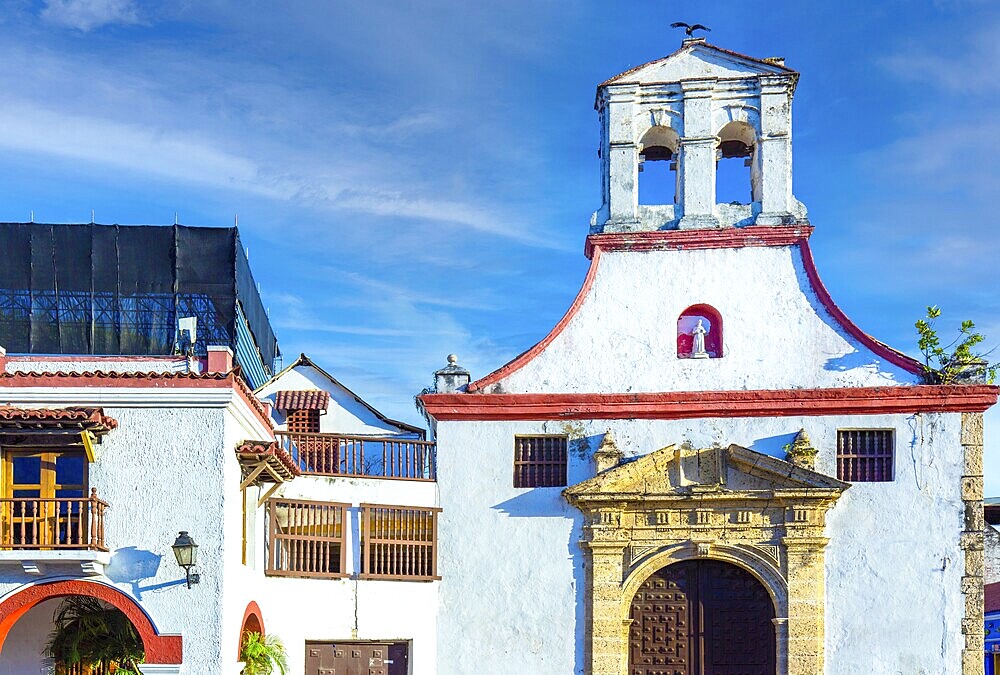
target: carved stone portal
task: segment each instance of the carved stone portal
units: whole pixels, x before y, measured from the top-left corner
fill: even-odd
[[[585,658],[590,675],[627,675],[630,613],[636,592],[654,573],[671,564],[687,560],[716,560],[736,565],[753,575],[767,590],[774,605],[775,662],[778,675],[812,675],[823,672],[825,585],[824,571],[825,515],[849,484],[789,463],[733,444],[727,448],[692,449],[670,446],[615,467],[565,490],[563,495],[586,515],[581,545],[587,557]]]

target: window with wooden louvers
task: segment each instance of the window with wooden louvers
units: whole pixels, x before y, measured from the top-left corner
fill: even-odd
[[[567,438],[563,436],[515,436],[513,486],[518,488],[567,486]]]
[[[837,457],[838,479],[851,482],[889,482],[894,480],[894,430],[838,430]]]

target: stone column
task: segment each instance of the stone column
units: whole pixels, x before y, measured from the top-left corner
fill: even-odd
[[[680,140],[679,185],[679,203],[683,215],[678,225],[679,229],[690,229],[718,227],[719,223],[714,214],[716,187],[716,159],[717,139],[712,129],[712,96],[716,81],[712,79],[685,80],[680,83],[683,91],[683,134]]]
[[[607,123],[606,136],[601,142],[607,146],[602,150],[607,153],[607,168],[609,219],[608,223],[610,231],[629,231],[638,229],[638,158],[633,131],[633,117],[635,110],[635,93],[630,90],[612,90],[608,92],[607,107]]]
[[[961,488],[961,496],[965,506],[965,525],[960,537],[960,545],[964,553],[964,575],[962,579],[962,589],[965,609],[962,630],[964,637],[964,647],[962,655],[962,675],[982,675],[984,671],[984,551],[983,474],[983,413],[962,413],[961,440],[964,453],[964,467]]]
[[[786,548],[788,576],[787,655],[787,675],[814,675],[824,672],[825,597],[825,574],[823,550],[828,542],[827,538],[787,536],[781,539]]]
[[[760,101],[761,133],[757,149],[761,186],[761,211],[755,222],[761,225],[793,224],[792,205],[791,103],[791,89],[787,76],[776,75],[760,77],[761,88]]]
[[[788,622],[788,618],[776,618],[772,620],[775,627],[776,647],[776,673],[779,675],[787,675],[788,671],[787,655]]]
[[[587,541],[582,543],[584,550],[589,553],[587,624],[586,628],[585,657],[588,675],[623,675],[627,669],[627,634],[628,622],[623,623],[621,612],[622,601],[621,588],[623,576],[625,543],[618,541]]]

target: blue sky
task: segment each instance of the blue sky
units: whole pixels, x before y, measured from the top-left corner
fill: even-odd
[[[779,55],[802,73],[794,108],[794,190],[811,212],[814,254],[828,288],[849,317],[876,337],[914,355],[914,321],[929,303],[943,307],[942,329],[971,317],[995,345],[1000,339],[995,195],[1000,194],[1000,133],[995,118],[1000,86],[1000,5],[990,0],[701,2],[504,0],[500,2],[268,2],[52,0],[5,3],[0,12],[0,220],[58,222],[103,222],[168,224],[229,225],[236,214],[287,362],[303,350],[389,415],[419,423],[411,400],[452,351],[479,377],[539,340],[567,309],[587,270],[582,250],[590,213],[600,205],[594,86],[611,75],[672,52],[683,36],[667,25],[677,20],[709,24],[711,43],[759,57]],[[1000,414],[990,420],[987,492],[1000,495]]]

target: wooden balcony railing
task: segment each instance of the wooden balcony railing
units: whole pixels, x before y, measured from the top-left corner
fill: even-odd
[[[304,474],[325,475],[336,475],[436,481],[436,444],[428,441],[387,438],[374,438],[322,433],[276,432],[275,436],[281,445],[295,460]]]
[[[426,508],[362,504],[360,515],[361,545],[361,579],[410,580],[427,581],[440,579],[437,570],[437,518],[440,508]]]
[[[0,498],[0,550],[83,549],[97,551],[107,551],[104,534],[104,513],[109,504],[97,498],[96,489],[92,489],[89,498]]]
[[[266,574],[273,576],[336,578],[346,576],[345,565],[345,539],[344,534],[347,504],[327,502],[273,498],[268,501],[268,552]]]

